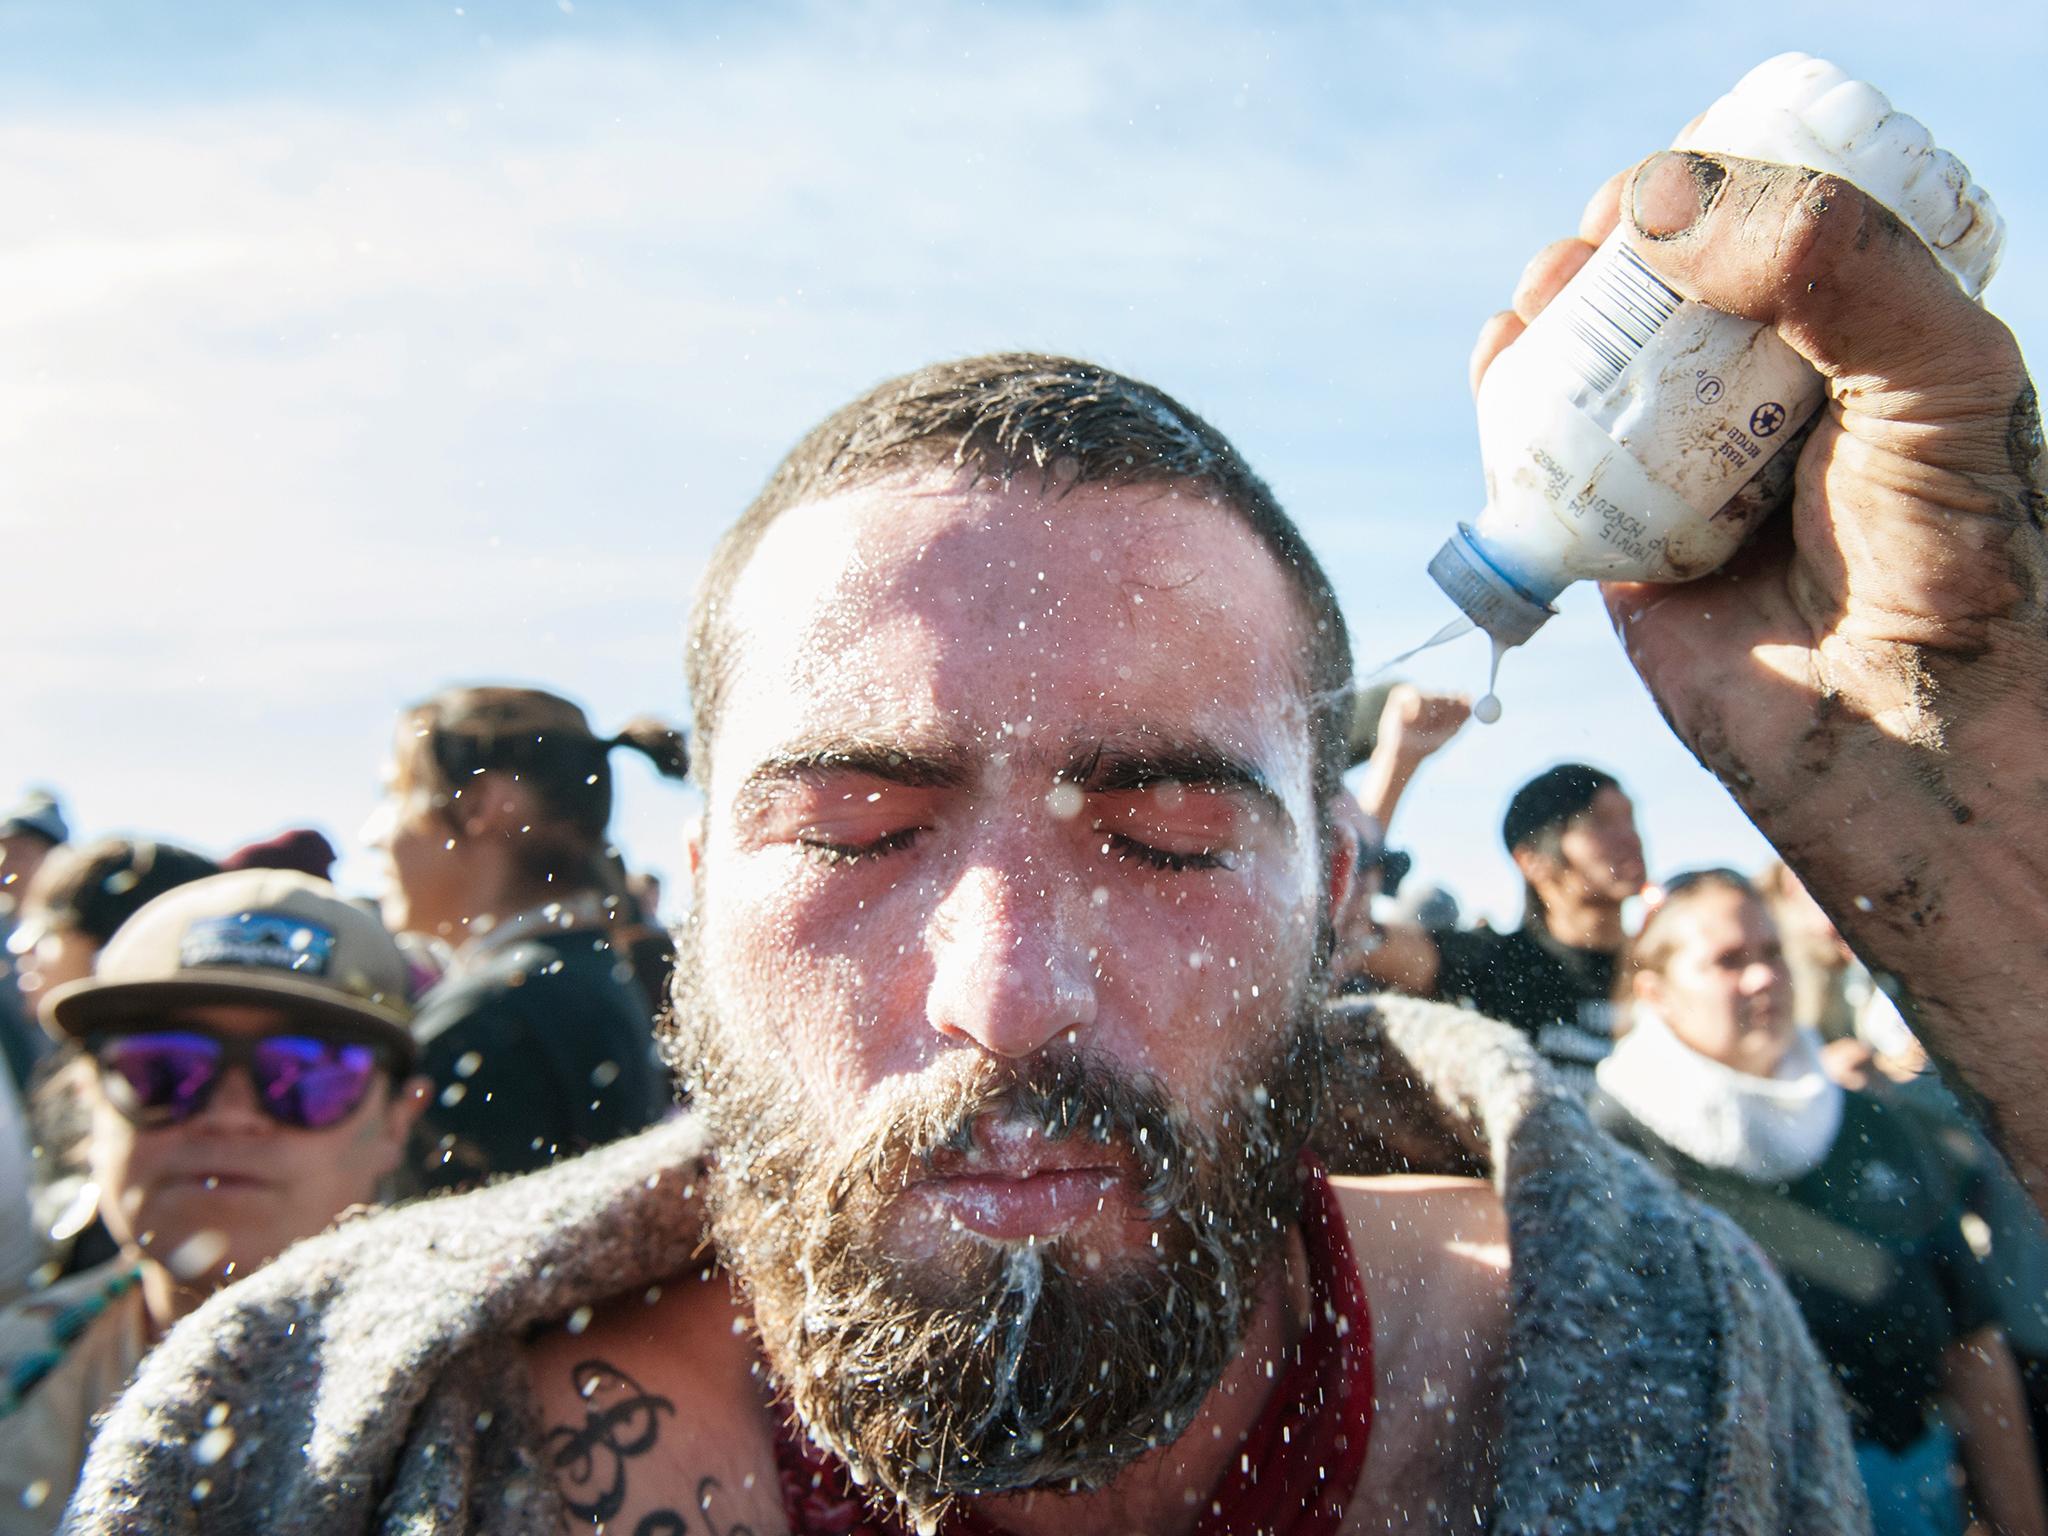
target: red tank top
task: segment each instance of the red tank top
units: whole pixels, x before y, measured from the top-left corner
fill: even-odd
[[[1262,1414],[1243,1440],[1240,1457],[1213,1491],[1195,1536],[1335,1536],[1366,1459],[1373,1414],[1372,1332],[1367,1297],[1349,1242],[1341,1208],[1320,1161],[1305,1153],[1302,1229],[1311,1286],[1310,1322],[1294,1347],[1294,1360],[1280,1376]],[[906,1525],[870,1510],[839,1461],[814,1446],[795,1424],[786,1421],[775,1445],[787,1519],[794,1536],[910,1536]],[[940,1529],[939,1536],[1001,1536],[996,1527],[967,1510],[957,1510]]]

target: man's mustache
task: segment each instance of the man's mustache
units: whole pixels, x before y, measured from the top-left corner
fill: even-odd
[[[1116,1151],[1138,1170],[1138,1197],[1146,1215],[1156,1220],[1175,1208],[1187,1191],[1203,1154],[1215,1150],[1151,1079],[1124,1072],[1083,1050],[1070,1049],[1009,1062],[963,1052],[928,1073],[904,1080],[852,1135],[825,1184],[828,1203],[835,1212],[865,1192],[885,1199],[932,1172],[940,1154],[966,1155],[974,1151],[977,1126],[991,1118],[1031,1130],[1053,1143],[1080,1137]]]

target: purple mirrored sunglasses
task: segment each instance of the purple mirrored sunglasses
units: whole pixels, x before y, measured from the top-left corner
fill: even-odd
[[[280,1033],[253,1037],[209,1034],[190,1030],[147,1030],[98,1035],[86,1047],[98,1066],[109,1102],[132,1122],[151,1127],[182,1123],[203,1110],[229,1066],[239,1066],[249,1074],[260,1108],[277,1124],[298,1129],[322,1129],[346,1119],[362,1102],[378,1073],[389,1070],[390,1053],[376,1045],[328,1037]]]

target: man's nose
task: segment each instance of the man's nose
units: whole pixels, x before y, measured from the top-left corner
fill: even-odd
[[[1060,1033],[1092,1025],[1097,1009],[1094,954],[1089,946],[1086,893],[1070,882],[1025,865],[1006,869],[983,864],[967,868],[936,908],[926,931],[934,968],[928,996],[928,1020],[941,1034],[970,1039],[1000,1057],[1023,1058],[1041,1049]]]

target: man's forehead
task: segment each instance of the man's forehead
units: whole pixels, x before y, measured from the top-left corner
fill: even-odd
[[[752,736],[739,716],[777,713],[777,747],[795,736],[945,737],[955,747],[992,745],[991,734],[1070,748],[1089,740],[1140,733],[1238,736],[1306,733],[1302,625],[1292,588],[1274,558],[1236,512],[1175,486],[1083,487],[1049,495],[1012,488],[968,488],[926,477],[878,483],[788,510],[766,533],[731,595],[726,617],[734,641],[723,734]],[[732,743],[741,757],[760,755],[767,742]]]
[[[998,590],[1027,570],[1030,554],[1114,587],[1175,589],[1218,579],[1229,593],[1245,584],[1284,586],[1279,568],[1237,511],[1181,483],[1036,487],[963,482],[949,470],[892,475],[785,511],[766,530],[734,589],[741,603],[748,587],[762,585],[782,596],[869,591],[877,581],[918,568],[945,569],[963,582],[954,590],[967,597]],[[1256,573],[1217,562],[1219,556],[1267,567]]]

